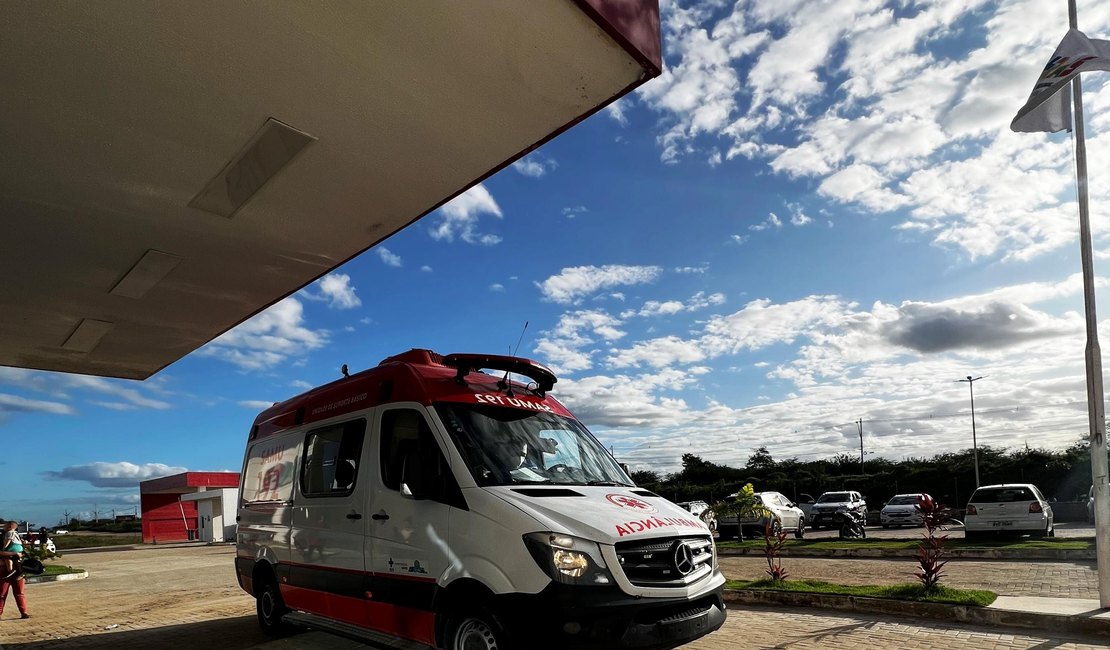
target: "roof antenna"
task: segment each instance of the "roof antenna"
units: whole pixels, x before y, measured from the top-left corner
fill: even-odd
[[[349,373],[347,364],[343,364],[341,368],[341,372],[344,378],[349,377]]]
[[[509,397],[514,397],[509,379],[511,373],[507,370],[502,380],[498,383],[498,387],[506,390],[506,395]],[[510,351],[510,357],[515,358],[524,334],[528,328],[529,321],[526,321],[523,327],[515,348]]]

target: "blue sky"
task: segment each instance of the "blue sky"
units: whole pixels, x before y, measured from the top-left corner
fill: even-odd
[[[620,459],[639,469],[673,471],[688,450],[719,463],[742,465],[753,448],[765,444],[776,458],[811,459],[859,451],[855,419],[864,419],[866,450],[885,457],[925,456],[971,446],[967,375],[987,375],[975,385],[979,443],[1064,447],[1086,433],[1083,311],[1071,145],[1068,135],[1014,134],[1007,127],[1066,29],[1066,3],[1040,0],[911,2],[781,0],[777,2],[663,2],[665,74],[399,234],[147,380],[138,382],[0,368],[0,431],[9,448],[2,465],[0,515],[50,523],[69,513],[128,512],[138,503],[138,480],[188,470],[239,470],[246,432],[259,409],[339,376],[342,363],[357,371],[413,346],[446,352],[508,352],[528,322],[519,353],[550,365],[560,377],[555,392]],[[1084,77],[1096,273],[1105,287],[1110,245],[1110,74]],[[1110,4],[1080,1],[1080,28],[1093,38],[1110,38]],[[1110,295],[1100,288],[1101,316],[1110,313]]]

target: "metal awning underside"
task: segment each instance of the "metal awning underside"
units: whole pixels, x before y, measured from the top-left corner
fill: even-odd
[[[399,230],[660,71],[657,0],[467,0],[463,2],[148,2],[78,3],[48,0],[7,5],[0,47],[0,216],[5,244],[0,264],[0,365],[139,379],[149,376]]]

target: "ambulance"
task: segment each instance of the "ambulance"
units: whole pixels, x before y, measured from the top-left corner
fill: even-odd
[[[463,650],[554,648],[675,648],[718,629],[725,620],[722,576],[710,530],[696,516],[652,492],[638,488],[605,448],[550,394],[556,375],[540,364],[520,357],[471,354],[442,355],[418,348],[383,360],[378,366],[337,380],[270,407],[256,418],[248,437],[240,487],[235,567],[239,585],[256,599],[258,620],[264,632],[279,635],[307,626],[382,647]]]

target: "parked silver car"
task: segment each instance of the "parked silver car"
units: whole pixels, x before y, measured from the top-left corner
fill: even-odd
[[[748,513],[740,517],[734,516],[719,517],[718,527],[722,539],[729,539],[738,535],[741,527],[746,534],[761,537],[767,525],[770,525],[771,533],[776,536],[780,530],[792,531],[796,538],[804,537],[806,522],[803,512],[797,505],[779,492],[761,492],[754,495],[762,506],[763,512]]]
[[[1036,536],[1054,536],[1053,512],[1049,503],[1037,487],[1031,484],[1001,484],[980,487],[973,494],[967,506],[964,519],[965,537],[969,539],[986,535],[1002,533],[1029,534]]]

